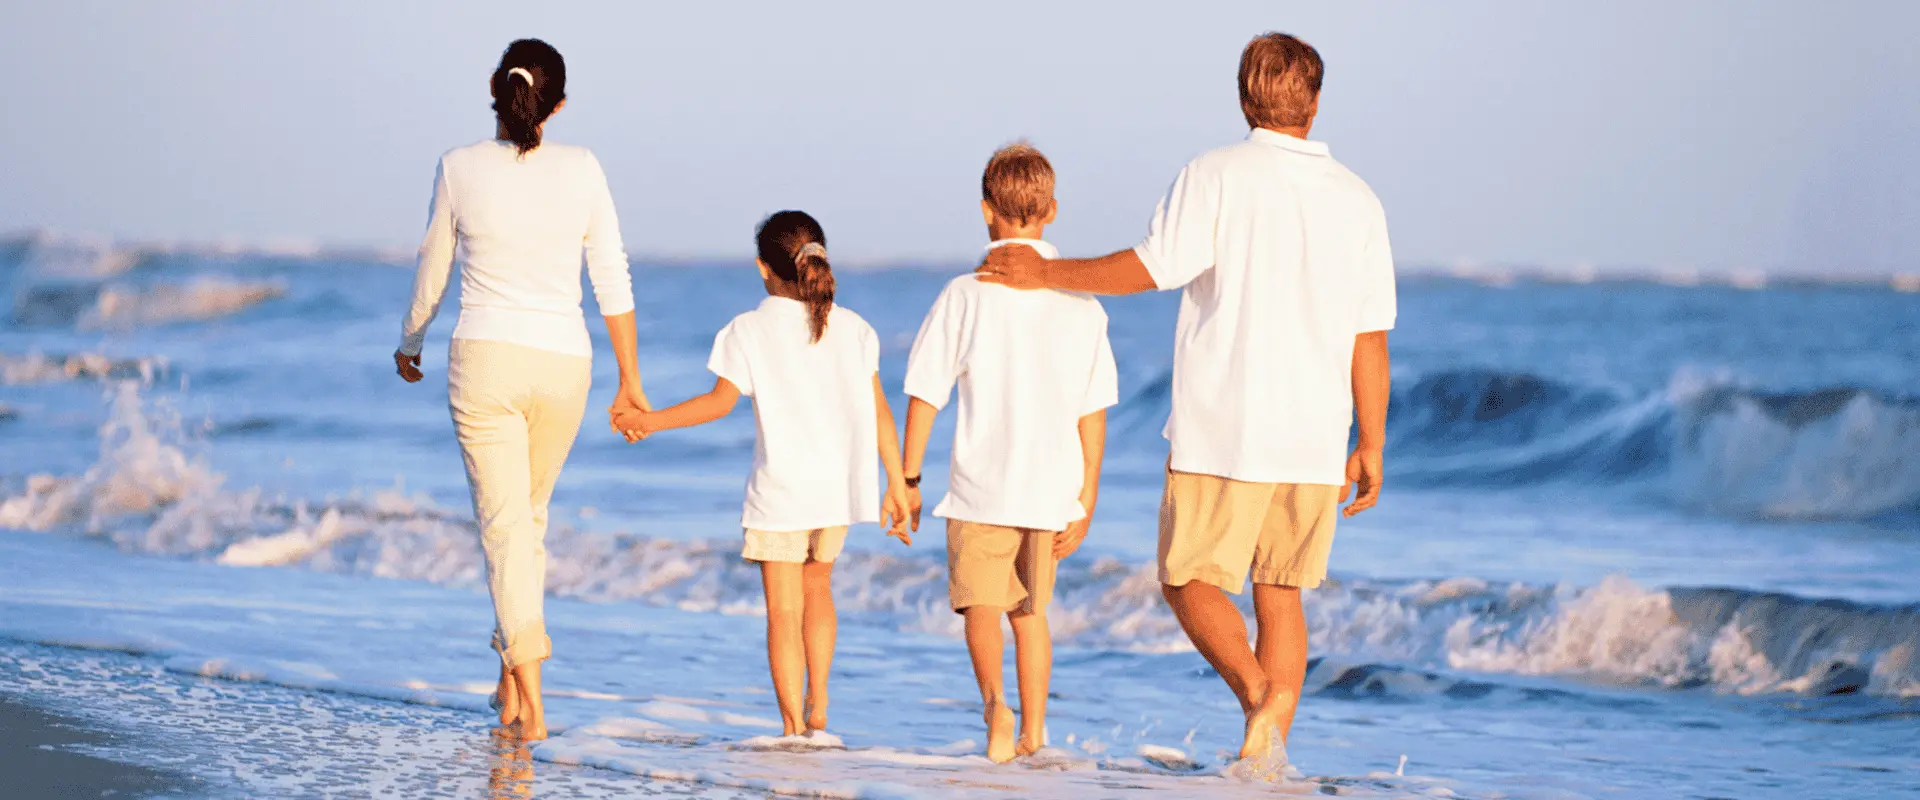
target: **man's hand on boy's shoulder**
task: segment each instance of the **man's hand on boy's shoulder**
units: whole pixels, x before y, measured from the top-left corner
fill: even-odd
[[[982,282],[1002,284],[1017,289],[1035,289],[1046,288],[1043,278],[1047,260],[1031,247],[1020,244],[1010,244],[990,249],[982,264],[976,270]]]

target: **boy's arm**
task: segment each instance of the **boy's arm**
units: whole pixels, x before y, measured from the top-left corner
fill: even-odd
[[[1106,434],[1106,409],[1080,417],[1078,428],[1084,459],[1083,485],[1079,501],[1086,513],[1085,517],[1069,525],[1066,531],[1056,536],[1053,550],[1055,559],[1064,558],[1076,551],[1088,533],[1098,497]]]
[[[922,504],[917,480],[922,476],[925,454],[933,425],[939,410],[920,397],[910,397],[906,428],[906,439],[904,447],[904,468],[906,476],[915,482],[910,488],[910,504],[914,528],[918,527]]]
[[[738,388],[725,378],[716,378],[715,387],[707,393],[659,411],[649,412],[636,409],[625,409],[614,414],[613,425],[621,431],[637,433],[642,438],[660,431],[694,426],[707,423],[728,415],[735,407],[740,396]]]
[[[904,477],[898,429],[880,377],[876,371],[873,380],[876,409],[876,422],[879,452],[886,475],[888,488],[886,500],[889,534],[898,538],[905,544],[912,544],[907,526],[910,513],[908,503],[908,487]]]

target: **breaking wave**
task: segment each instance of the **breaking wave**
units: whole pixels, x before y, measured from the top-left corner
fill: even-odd
[[[1532,375],[1457,369],[1400,381],[1393,392],[1389,416],[1389,470],[1396,481],[1423,486],[1510,486],[1566,481],[1597,482],[1662,481],[1677,504],[1731,516],[1798,519],[1854,519],[1920,509],[1920,399],[1899,397],[1848,386],[1796,393],[1762,392],[1682,373],[1663,391],[1644,394],[1575,385]],[[1116,413],[1116,427],[1134,447],[1162,449],[1157,432],[1168,411],[1168,374],[1149,384]]]
[[[1526,584],[1462,577],[1437,581],[1331,581],[1313,593],[1307,612],[1313,647],[1343,663],[1358,660],[1497,674],[1559,676],[1611,684],[1746,693],[1867,694],[1891,697],[1920,696],[1920,606],[1880,606],[1731,589],[1642,587],[1618,576],[1592,586]],[[134,381],[110,386],[111,421],[103,427],[98,462],[79,476],[34,475],[0,502],[0,528],[53,531],[105,539],[123,550],[257,567],[290,567],[477,587],[484,572],[470,518],[396,491],[365,492],[317,502],[268,496],[259,489],[231,489],[181,432],[177,417],[163,405],[151,409]],[[677,541],[556,527],[548,539],[551,593],[604,602],[634,602],[725,614],[762,614],[760,578],[731,541]],[[1105,557],[1064,561],[1050,621],[1060,641],[1088,647],[1153,652],[1186,649],[1187,641],[1162,603],[1153,566]],[[930,554],[848,551],[835,569],[840,611],[886,626],[959,636],[962,620],[948,610],[943,560]],[[1474,683],[1375,664],[1358,672],[1328,663],[1323,689],[1363,693],[1370,681],[1472,695]]]

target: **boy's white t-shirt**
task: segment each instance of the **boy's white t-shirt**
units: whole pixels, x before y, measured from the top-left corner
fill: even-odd
[[[924,321],[910,355],[905,387],[908,394],[942,409],[958,384],[959,406],[948,494],[933,511],[936,516],[988,524],[1058,531],[1087,514],[1078,501],[1084,480],[1084,459],[1078,432],[1078,419],[1118,403],[1117,372],[1107,336],[1107,316],[1100,302],[1088,295],[1051,290],[1023,291],[981,282],[972,273],[949,282]],[[1058,257],[1057,250],[1044,241],[1012,239],[990,245],[1026,244],[1048,258]]]
[[[717,334],[708,368],[753,399],[757,428],[754,467],[747,485],[742,525],[755,531],[799,531],[880,521],[877,416],[873,383],[880,357],[876,331],[857,314],[836,304],[820,341],[811,343],[806,307],[799,301],[770,296],[756,309],[738,316]]]

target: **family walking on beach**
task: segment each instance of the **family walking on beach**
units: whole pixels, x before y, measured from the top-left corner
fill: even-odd
[[[708,365],[716,379],[710,392],[657,411],[642,390],[629,267],[606,177],[590,151],[541,141],[544,123],[565,104],[565,64],[555,48],[534,39],[513,42],[490,79],[498,125],[494,137],[442,156],[396,366],[406,382],[421,381],[421,346],[459,258],[462,306],[448,356],[449,405],[467,471],[496,617],[499,719],[528,741],[546,738],[540,664],[553,653],[543,620],[548,501],[585,415],[593,356],[581,306],[582,255],[620,370],[609,425],[629,441],[726,417],[743,396],[752,398],[758,433],[743,515],[744,559],[760,563],[766,596],[768,659],[785,735],[808,735],[825,729],[836,627],[830,571],[852,524],[879,523],[909,546],[921,520],[920,476],[935,416],[959,396],[948,494],[932,511],[946,520],[950,605],[963,619],[984,708],[988,758],[999,763],[1043,748],[1052,651],[1046,615],[1058,562],[1082,545],[1097,503],[1108,408],[1118,403],[1117,372],[1099,296],[1181,289],[1157,560],[1165,600],[1194,645],[1232,689],[1246,716],[1241,758],[1281,762],[1305,676],[1308,636],[1299,592],[1324,580],[1336,521],[1378,501],[1389,386],[1388,332],[1396,318],[1394,272],[1382,207],[1367,185],[1309,138],[1325,69],[1317,51],[1296,37],[1269,32],[1246,45],[1239,66],[1239,98],[1249,137],[1195,158],[1178,173],[1139,245],[1092,259],[1063,259],[1043,234],[1057,214],[1052,165],[1036,148],[1018,143],[994,153],[983,174],[981,209],[990,240],[983,265],[947,285],[926,316],[908,359],[904,441],[878,372],[880,338],[858,314],[838,304],[824,229],[810,214],[783,210],[764,219],[756,233],[757,265],[769,297],[717,333]],[[1014,633],[1019,718],[1004,691],[1002,614]],[[1257,631],[1253,641],[1233,600],[1251,578]]]

